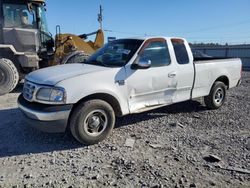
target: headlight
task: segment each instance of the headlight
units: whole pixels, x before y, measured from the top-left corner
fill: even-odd
[[[36,99],[42,101],[52,103],[64,103],[65,101],[66,93],[65,95],[65,90],[62,88],[40,88],[37,93],[36,95]]]

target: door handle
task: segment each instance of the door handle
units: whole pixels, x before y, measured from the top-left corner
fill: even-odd
[[[176,76],[176,72],[172,72],[174,73],[169,73],[168,76],[170,78],[174,78]]]

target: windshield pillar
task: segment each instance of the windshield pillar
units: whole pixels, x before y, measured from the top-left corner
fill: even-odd
[[[37,12],[36,10],[37,16],[36,16],[37,18],[38,28],[43,32],[47,33],[48,35],[49,33],[47,22],[45,11],[45,9],[44,5],[41,5],[37,7]]]
[[[40,51],[47,51],[45,52],[51,51],[52,53],[54,45],[54,41],[53,38],[48,29],[47,21],[46,16],[46,12],[45,5],[43,4],[34,4],[36,7],[36,13],[37,25],[40,35],[40,39],[41,47]]]

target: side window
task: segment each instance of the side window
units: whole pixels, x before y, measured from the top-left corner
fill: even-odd
[[[189,57],[187,52],[186,47],[183,40],[177,39],[173,39],[171,40],[173,45],[176,57],[178,64],[188,64],[189,62]]]
[[[155,67],[166,66],[170,64],[170,57],[168,47],[166,42],[164,41],[155,42],[151,42],[143,51],[140,55],[139,60],[139,61],[142,60],[148,61],[149,59],[151,62],[151,67]]]
[[[35,12],[33,11],[29,12],[29,11],[26,5],[18,4],[3,4],[4,22],[4,27],[9,27],[30,28],[35,28],[34,22],[35,23],[36,23],[35,16]]]

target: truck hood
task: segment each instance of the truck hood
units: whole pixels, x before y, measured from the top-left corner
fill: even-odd
[[[107,70],[107,67],[98,66],[85,64],[67,64],[63,65],[60,65],[42,69],[35,71],[31,73],[26,76],[26,79],[34,83],[40,84],[43,85],[55,85],[59,82],[67,79],[81,75],[86,74],[93,72],[97,72],[105,70]]]

